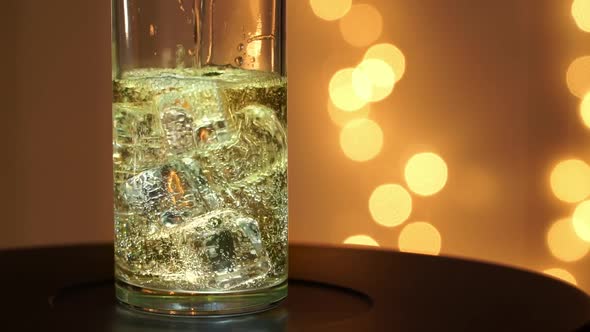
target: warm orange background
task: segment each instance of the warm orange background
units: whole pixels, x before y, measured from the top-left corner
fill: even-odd
[[[349,235],[365,234],[374,238],[383,248],[396,249],[402,225],[389,228],[373,222],[367,204],[372,190],[384,183],[404,184],[403,171],[406,162],[414,153],[432,150],[444,158],[448,167],[448,181],[441,193],[428,197],[413,196],[413,211],[407,222],[426,221],[436,227],[442,238],[441,254],[482,259],[539,271],[549,268],[564,268],[574,275],[580,287],[590,292],[590,257],[567,263],[552,256],[547,245],[547,230],[554,221],[571,215],[575,205],[558,201],[549,188],[549,172],[559,160],[576,157],[590,162],[590,131],[582,125],[577,112],[579,101],[566,87],[565,72],[574,58],[590,54],[590,34],[578,30],[570,13],[571,1],[537,0],[474,1],[470,0],[359,0],[352,3],[370,3],[383,17],[382,31],[376,42],[390,42],[402,49],[407,61],[406,73],[388,99],[372,105],[369,117],[382,127],[384,142],[380,155],[367,162],[353,162],[344,155],[339,144],[340,128],[332,123],[327,111],[328,83],[336,70],[357,65],[368,46],[353,47],[344,40],[337,21],[329,22],[315,16],[307,0],[288,1],[290,236],[293,242],[341,244]],[[15,97],[1,110],[5,120],[2,173],[4,210],[0,230],[0,247],[31,246],[110,241],[112,237],[110,83],[110,6],[108,1],[68,1],[9,0],[4,14],[12,35],[8,41],[8,52],[15,54],[15,63],[8,59],[8,77],[14,76],[7,93]]]

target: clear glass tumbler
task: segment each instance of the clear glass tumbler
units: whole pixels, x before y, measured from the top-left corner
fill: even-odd
[[[287,84],[284,67],[283,5],[280,0],[112,0],[113,100],[113,140],[116,297],[122,302],[139,309],[160,313],[192,315],[224,315],[264,310],[284,299],[287,293],[288,216],[287,197]]]

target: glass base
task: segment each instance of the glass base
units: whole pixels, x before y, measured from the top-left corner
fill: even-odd
[[[238,315],[263,311],[274,307],[287,297],[287,281],[269,288],[249,291],[226,293],[210,293],[168,292],[133,286],[117,279],[115,283],[117,300],[138,310],[159,314],[193,316],[217,316]]]

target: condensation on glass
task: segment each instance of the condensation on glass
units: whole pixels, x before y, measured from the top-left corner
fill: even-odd
[[[280,0],[166,0],[112,0],[113,101],[113,152],[116,285],[118,300],[134,307],[152,312],[193,315],[234,314],[265,309],[285,298],[287,289],[287,111],[286,104],[287,82],[284,68],[283,5]]]

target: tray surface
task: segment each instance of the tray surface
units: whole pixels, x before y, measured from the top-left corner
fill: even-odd
[[[569,285],[542,275],[512,268],[445,257],[436,257],[377,250],[290,245],[290,274],[288,299],[272,310],[256,314],[224,318],[185,318],[161,316],[137,312],[117,303],[114,297],[112,244],[62,247],[0,251],[0,261],[8,273],[0,273],[0,283],[6,287],[1,306],[6,318],[4,323],[26,330],[35,328],[44,330],[79,331],[432,331],[582,331],[582,327],[590,318],[590,298],[583,292]]]

